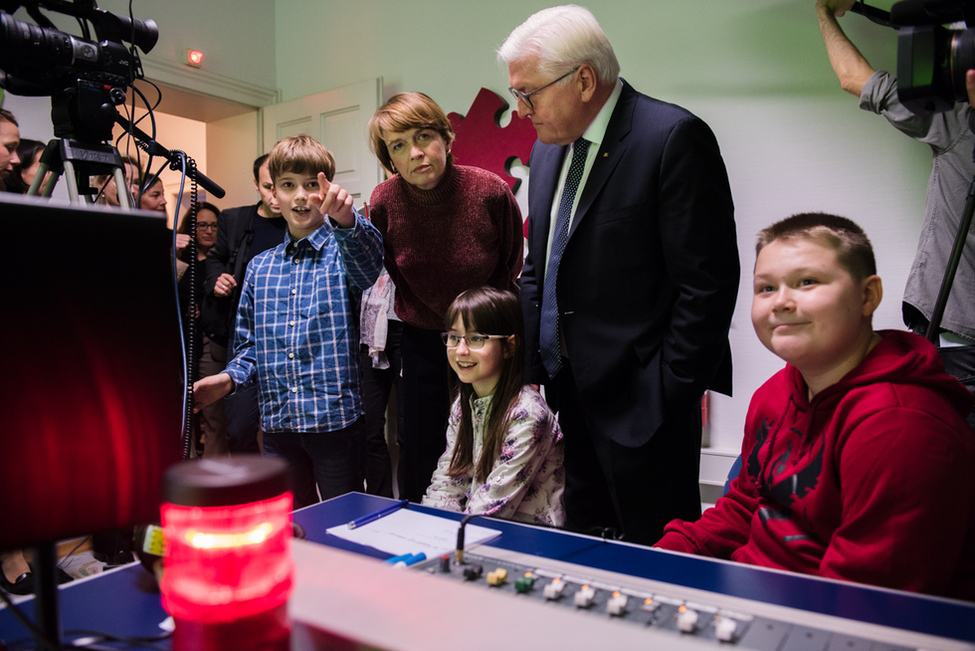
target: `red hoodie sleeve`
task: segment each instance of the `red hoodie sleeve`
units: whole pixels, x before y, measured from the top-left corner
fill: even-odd
[[[743,462],[739,475],[731,481],[727,494],[722,497],[695,522],[673,520],[665,526],[663,537],[654,545],[664,549],[718,558],[729,559],[734,551],[748,542],[752,517],[758,507],[759,500],[756,488],[747,473],[747,464]],[[742,459],[747,459],[755,442],[753,437],[746,436]]]

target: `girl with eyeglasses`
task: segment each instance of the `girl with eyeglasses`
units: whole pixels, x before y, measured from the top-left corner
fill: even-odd
[[[421,503],[428,506],[558,527],[564,524],[565,516],[562,501],[564,482],[562,434],[556,418],[536,389],[523,381],[523,324],[519,300],[513,293],[481,286],[461,293],[448,308],[443,336],[449,365],[454,372],[451,385],[452,406],[446,434],[447,445]]]

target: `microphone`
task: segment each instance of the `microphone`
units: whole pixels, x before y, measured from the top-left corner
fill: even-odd
[[[139,146],[152,155],[165,158],[171,162],[178,159],[180,154],[174,151],[167,149],[119,114],[115,115],[115,121],[129,133],[133,134],[138,140]],[[196,169],[196,181],[213,196],[219,199],[225,196],[225,190],[200,171]]]

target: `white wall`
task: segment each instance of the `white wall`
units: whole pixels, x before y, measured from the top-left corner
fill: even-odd
[[[261,132],[258,111],[207,123],[207,147],[209,152],[207,174],[226,191],[224,199],[212,201],[221,209],[257,203],[259,195],[255,188],[253,178],[253,160],[263,153],[261,142]]]
[[[160,36],[158,45],[142,58],[182,65],[184,49],[198,49],[205,53],[204,69],[213,75],[245,81],[256,86],[274,87],[276,72],[274,37],[274,3],[267,0],[140,0],[132,0],[132,13],[137,20],[153,19],[159,27]],[[98,0],[99,8],[119,16],[129,16],[129,0]],[[78,32],[67,25],[61,28],[72,33]]]
[[[894,131],[883,119],[858,110],[856,100],[840,90],[825,55],[811,0],[682,0],[678,2],[635,0],[594,0],[587,2],[608,35],[622,64],[622,76],[642,92],[683,105],[705,119],[716,133],[727,165],[735,200],[743,278],[731,334],[735,366],[735,398],[713,397],[711,441],[715,454],[735,455],[740,445],[744,416],[751,393],[782,364],[756,340],[749,318],[754,241],[757,230],[798,211],[821,210],[837,212],[861,222],[874,242],[887,295],[874,323],[879,328],[901,328],[900,299],[920,228],[930,159],[928,150]],[[433,96],[446,111],[465,113],[482,85],[506,97],[507,72],[497,64],[494,51],[514,27],[549,2],[508,0],[474,3],[428,0],[407,3],[373,0],[327,3],[319,21],[307,19],[323,5],[315,0],[276,0],[277,82],[284,100],[376,76],[384,78],[386,96],[405,90],[420,90]],[[878,68],[895,66],[896,34],[851,14],[841,20],[851,37]],[[890,1],[873,3],[889,9]]]

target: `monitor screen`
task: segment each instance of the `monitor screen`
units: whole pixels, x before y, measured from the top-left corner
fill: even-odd
[[[55,541],[101,530],[158,520],[163,471],[180,458],[181,407],[184,395],[181,345],[170,258],[171,234],[163,214],[61,203],[57,201],[0,193],[0,227],[5,251],[0,255],[2,310],[0,321],[0,371],[3,375],[0,416],[0,549]]]

